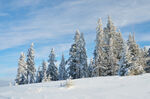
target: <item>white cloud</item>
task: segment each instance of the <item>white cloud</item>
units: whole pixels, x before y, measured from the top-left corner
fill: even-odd
[[[67,2],[65,1],[53,7],[45,4],[46,6],[42,8],[38,9],[39,8],[30,11],[30,9],[26,19],[18,20],[17,21],[17,22],[12,21],[9,27],[4,32],[0,34],[0,45],[0,49],[6,49],[25,44],[30,43],[35,40],[41,40],[47,38],[51,39],[55,39],[59,36],[63,37],[68,34],[73,34],[76,29],[78,28],[82,31],[86,33],[86,31],[95,31],[97,18],[98,19],[100,16],[104,20],[103,23],[106,24],[105,20],[106,22],[107,15],[111,15],[114,22],[117,26],[117,27],[121,27],[129,24],[138,23],[145,21],[150,20],[150,15],[149,11],[150,7],[150,1],[148,0],[143,0],[145,1],[139,0],[128,0],[124,1],[112,0],[78,0],[74,1],[69,1]],[[27,0],[23,1],[17,0],[14,2],[14,6],[16,3],[16,7],[26,7],[30,6],[33,7],[38,6],[41,2],[41,0]],[[51,2],[47,0],[46,2]]]

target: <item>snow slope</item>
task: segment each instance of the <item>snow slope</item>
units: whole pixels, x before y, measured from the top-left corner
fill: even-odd
[[[65,83],[65,81],[59,81],[37,84],[24,85],[7,87],[0,87],[0,99],[150,99],[150,74],[143,74],[145,75],[134,76],[120,77],[116,76],[106,77],[84,78],[84,79],[73,80],[73,87],[68,88],[66,87],[60,87],[61,83]]]

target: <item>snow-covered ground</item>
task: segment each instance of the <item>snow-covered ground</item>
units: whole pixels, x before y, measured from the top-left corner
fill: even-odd
[[[120,76],[103,77],[87,78],[75,80],[72,80],[73,84],[73,86],[69,88],[65,87],[62,87],[61,84],[67,82],[65,81],[56,81],[44,83],[36,84],[25,85],[15,86],[8,86],[0,87],[0,99],[150,99],[150,74],[145,74],[137,76],[118,77]]]

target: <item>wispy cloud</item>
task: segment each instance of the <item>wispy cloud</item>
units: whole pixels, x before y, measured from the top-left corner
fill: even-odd
[[[107,15],[111,15],[113,19],[115,24],[119,27],[121,27],[129,24],[142,22],[145,21],[150,20],[150,15],[149,11],[150,7],[150,1],[148,0],[143,1],[137,0],[131,0],[133,1],[128,0],[124,1],[108,0],[99,1],[95,0],[78,0],[74,1],[69,1],[67,2],[65,1],[57,5],[52,7],[45,4],[46,6],[29,11],[27,15],[26,13],[27,18],[18,21],[17,23],[12,21],[10,26],[7,28],[7,32],[1,33],[0,41],[4,41],[0,43],[1,46],[0,49],[4,49],[13,47],[29,43],[34,40],[38,40],[48,38],[57,38],[58,36],[62,36],[62,37],[67,34],[73,34],[75,30],[75,29],[79,28],[80,30],[84,32],[92,30],[94,31],[96,26],[96,22],[99,17],[103,17],[101,18],[106,21]],[[17,7],[26,7],[30,6],[33,7],[38,6],[41,2],[41,0],[15,0],[15,2],[11,4],[16,6]],[[45,2],[49,2],[51,1],[47,1]]]

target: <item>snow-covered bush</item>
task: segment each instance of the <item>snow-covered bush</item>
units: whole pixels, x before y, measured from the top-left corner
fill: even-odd
[[[69,87],[73,86],[72,78],[70,77],[65,81],[67,82],[62,82],[60,83],[60,87],[64,87],[71,88]]]
[[[72,86],[73,86],[73,82],[72,82],[71,78],[70,78],[66,80],[66,82],[65,86],[68,88]]]

